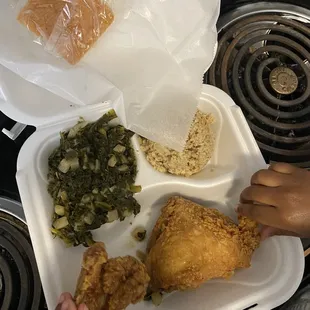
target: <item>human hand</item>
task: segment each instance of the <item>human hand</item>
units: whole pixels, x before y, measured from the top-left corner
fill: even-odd
[[[275,235],[286,235],[304,237],[310,237],[310,173],[306,170],[297,168],[288,164],[278,163],[270,166],[268,170],[261,170],[254,174],[251,180],[251,186],[245,189],[242,193],[240,199],[240,203],[237,208],[237,212],[254,220],[263,225],[262,232],[262,239]]]
[[[69,293],[63,293],[60,297],[58,303],[58,304],[55,310],[88,310],[88,307],[84,304],[82,304],[77,307],[74,302],[73,299],[72,295]]]

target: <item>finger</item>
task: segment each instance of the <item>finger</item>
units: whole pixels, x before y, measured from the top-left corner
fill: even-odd
[[[88,310],[88,307],[84,304],[82,304],[78,306],[78,310]]]
[[[287,174],[291,174],[297,171],[298,169],[298,168],[292,165],[285,163],[275,163],[270,165],[269,170],[272,170],[280,173]]]
[[[63,305],[66,300],[71,300],[73,299],[71,294],[67,292],[63,293],[62,293],[59,298],[58,303],[58,304],[55,310],[62,310]]]
[[[237,208],[237,212],[241,215],[247,217],[256,221],[261,224],[269,226],[281,227],[281,224],[278,217],[278,213],[277,209],[271,206],[266,205],[254,204],[240,204]]]
[[[77,310],[77,308],[75,304],[72,299],[66,299],[61,305],[60,310]]]
[[[263,226],[261,230],[261,240],[263,241],[273,236],[289,236],[298,237],[300,236],[296,233],[286,230],[276,228],[268,226]]]
[[[56,307],[55,310],[61,310],[62,304],[59,303]]]
[[[63,303],[65,300],[69,299],[73,299],[72,295],[68,292],[65,292],[61,294],[58,301],[59,304]]]
[[[256,202],[260,204],[263,204],[275,206],[281,202],[277,201],[278,199],[279,201],[279,190],[275,187],[270,187],[258,185],[252,185],[244,190],[241,194],[240,198],[240,202],[243,203],[247,203]]]
[[[252,176],[251,183],[253,185],[261,185],[271,187],[278,187],[289,182],[290,178],[286,175],[272,170],[266,170],[261,170],[257,172]]]

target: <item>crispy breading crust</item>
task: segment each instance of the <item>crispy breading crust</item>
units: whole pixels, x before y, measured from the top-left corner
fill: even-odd
[[[78,304],[84,303],[88,306],[89,310],[98,310],[102,309],[105,303],[104,293],[101,282],[103,269],[108,260],[108,255],[105,249],[104,243],[95,243],[94,245],[88,248],[85,252],[83,256],[82,268],[78,279],[75,296],[76,303]]]
[[[237,268],[245,268],[250,266],[251,257],[255,249],[259,246],[260,238],[256,222],[241,217],[239,227],[228,217],[222,214],[217,210],[203,207],[193,202],[180,197],[172,197],[163,210],[153,230],[148,247],[148,254],[146,265],[151,278],[151,289],[168,291],[189,289],[198,287],[206,281],[213,278],[229,278]]]
[[[103,281],[103,290],[108,296],[108,310],[121,310],[126,308],[130,304],[135,304],[143,300],[150,280],[145,265],[140,262],[136,259],[130,256],[121,257],[110,259],[104,268]]]
[[[89,310],[124,310],[130,303],[135,304],[142,300],[145,295],[150,280],[145,265],[133,257],[129,256],[109,259],[103,243],[96,243],[85,251],[83,258],[82,269],[78,281],[75,296],[77,305],[84,303],[87,305]]]

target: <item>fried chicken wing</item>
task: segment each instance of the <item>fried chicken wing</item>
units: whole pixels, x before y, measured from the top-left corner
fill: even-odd
[[[103,243],[96,243],[85,251],[83,258],[82,269],[78,281],[75,296],[77,305],[84,303],[87,305],[89,310],[123,310],[131,303],[135,304],[142,300],[146,292],[150,279],[147,273],[145,265],[140,262],[135,258],[130,256],[113,258],[109,259]]]
[[[151,278],[151,287],[152,291],[162,290],[167,292],[197,288],[206,281],[215,278],[228,278],[233,275],[235,269],[249,267],[253,252],[259,246],[260,238],[256,223],[246,218],[239,218],[239,227],[229,218],[217,210],[203,207],[181,197],[173,197],[167,203],[153,230],[148,247],[148,255],[146,261],[147,270]]]
[[[105,249],[104,243],[95,243],[94,245],[88,248],[85,252],[83,256],[82,268],[78,279],[76,291],[75,296],[76,303],[78,304],[84,303],[88,306],[89,310],[98,310],[102,309],[105,303],[105,297],[103,293],[102,286],[102,275],[104,266],[108,260],[108,255]]]
[[[113,310],[123,310],[130,304],[135,304],[142,300],[146,293],[146,290],[150,279],[147,273],[146,267],[136,259],[130,256],[121,257],[110,259],[106,265],[105,265],[103,277],[103,289],[105,294],[107,294],[107,301],[108,307],[104,309]]]

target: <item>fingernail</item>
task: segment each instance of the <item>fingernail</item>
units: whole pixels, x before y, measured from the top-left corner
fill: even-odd
[[[65,298],[65,294],[61,294],[61,296],[59,298],[58,303],[60,304],[64,302]]]
[[[68,310],[69,308],[69,302],[70,301],[66,300],[62,303],[61,308],[61,310]]]

